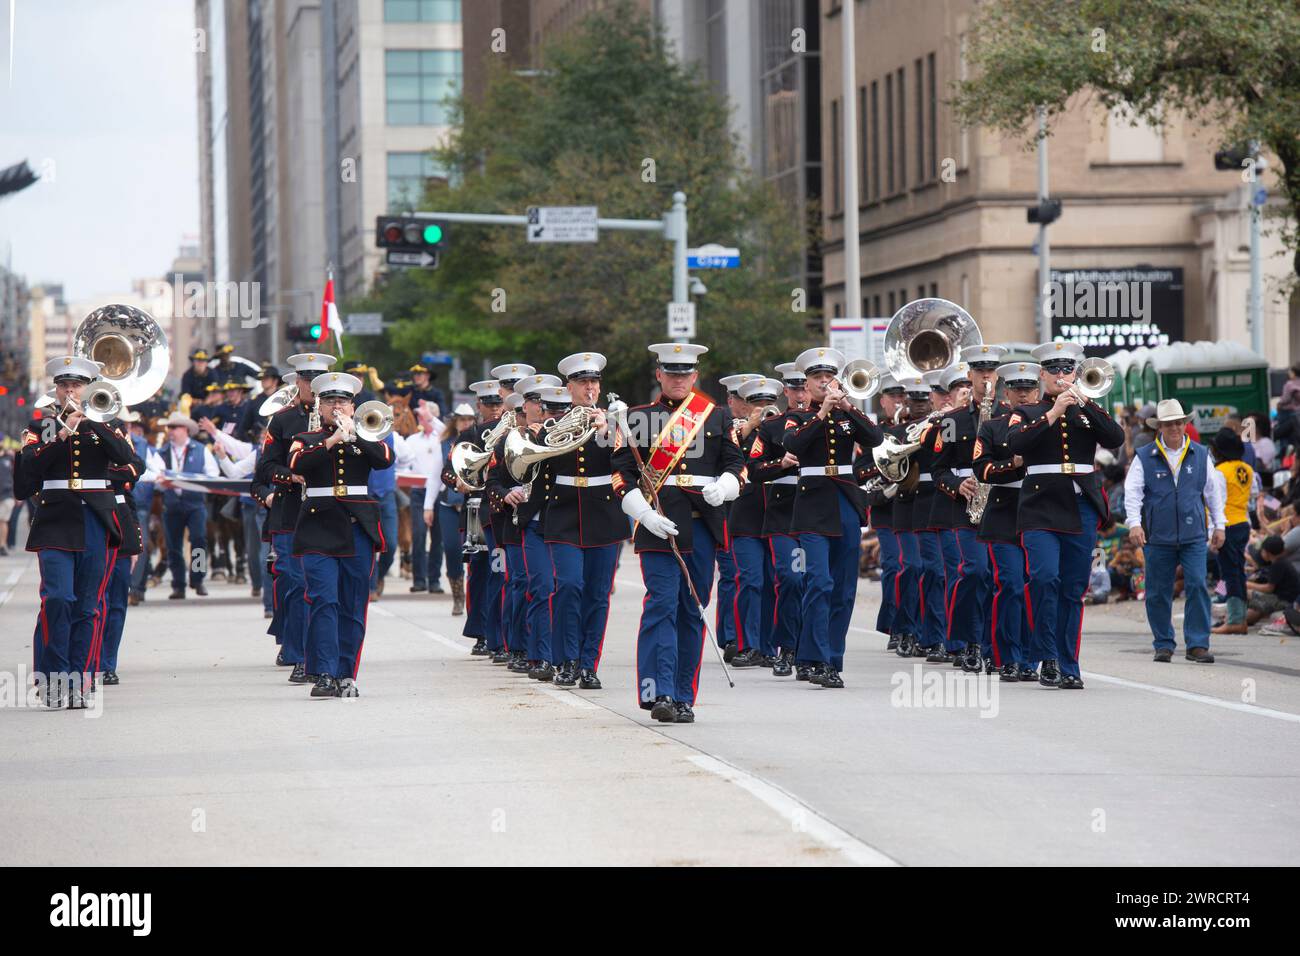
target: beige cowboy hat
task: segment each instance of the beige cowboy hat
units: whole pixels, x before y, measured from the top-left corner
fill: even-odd
[[[1178,399],[1166,399],[1159,402],[1156,409],[1155,417],[1148,418],[1146,424],[1153,429],[1157,429],[1163,424],[1171,424],[1189,421],[1191,416],[1185,413]]]
[[[138,412],[130,409],[123,409],[117,417],[122,421],[128,423],[134,423],[140,421],[140,416]]]
[[[178,413],[173,413],[160,424],[164,427],[181,426],[186,427],[189,435],[192,437],[197,435],[199,429],[197,423],[192,419]]]

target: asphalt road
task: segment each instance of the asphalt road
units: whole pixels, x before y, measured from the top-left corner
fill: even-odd
[[[1215,640],[1216,665],[1154,664],[1140,605],[1087,609],[1083,645],[1086,691],[1074,693],[977,677],[893,656],[873,629],[879,586],[862,580],[841,691],[826,690],[757,670],[738,671],[729,690],[711,651],[705,659],[694,725],[656,725],[635,705],[635,633],[643,591],[636,559],[627,551],[618,575],[597,692],[557,690],[470,656],[447,596],[410,595],[397,577],[370,612],[358,701],[314,700],[272,663],[276,649],[245,586],[213,584],[211,597],[168,603],[164,586],[129,613],[120,664],[121,686],[104,689],[99,715],[29,709],[13,696],[26,670],[39,598],[35,556],[23,553],[0,560],[0,863],[131,864],[361,863],[851,865],[1015,864],[1260,865],[1295,863],[1300,845],[1300,638],[1235,637]]]

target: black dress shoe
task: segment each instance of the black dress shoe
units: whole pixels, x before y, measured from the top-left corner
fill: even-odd
[[[1018,666],[1011,663],[1006,663],[1000,669],[999,681],[1008,683],[1013,682],[1018,682],[1020,679],[1020,674]]]
[[[510,656],[509,651],[502,647],[490,653],[492,664],[503,664],[508,663]]]
[[[104,673],[103,684],[106,686],[119,684],[120,680],[115,671],[110,670]]]
[[[539,662],[536,667],[531,669],[528,676],[533,679],[543,682],[552,682],[555,676],[555,669],[550,662]]]
[[[725,663],[730,664],[737,655],[738,651],[738,646],[737,642],[733,641],[725,644],[723,651],[723,658]]]
[[[1054,687],[1059,686],[1061,679],[1061,675],[1058,664],[1056,660],[1046,660],[1042,662],[1041,670],[1038,678],[1040,685]]]
[[[334,678],[327,675],[320,675],[316,680],[309,696],[315,698],[320,698],[339,697],[339,692],[338,683]]]
[[[196,595],[201,596],[208,596],[208,592],[209,593],[204,585],[200,583],[194,586],[193,589]]]
[[[1022,682],[1037,682],[1039,678],[1038,670],[1034,667],[1029,665],[1019,665],[1019,680]]]
[[[736,654],[729,663],[734,668],[747,668],[760,666],[760,655],[756,649],[750,648]]]
[[[760,655],[759,660],[759,666],[763,668],[770,668],[776,665],[777,659],[776,657],[769,655]]]
[[[353,678],[343,678],[337,682],[337,696],[341,698],[355,698],[359,697],[359,690]]]
[[[675,702],[675,709],[676,714],[675,719],[675,723],[695,723],[695,716],[690,705],[684,702]]]
[[[888,636],[886,648],[887,651],[896,651],[899,645],[900,639],[898,634],[892,631]]]
[[[277,651],[275,663],[276,666],[288,666],[288,662],[284,660],[282,651]]]
[[[927,648],[926,663],[949,664],[953,662],[954,658],[946,649],[941,642]]]
[[[507,670],[514,673],[526,674],[530,669],[529,664],[523,652],[511,652],[507,665]]]
[[[428,588],[429,593],[438,594],[444,594],[445,592],[443,588],[440,583],[436,583]]]
[[[797,664],[795,667],[795,676],[797,681],[810,681],[811,677],[812,665],[804,664]]]
[[[998,669],[992,657],[985,657],[983,660],[984,673],[988,675],[995,673]]]
[[[169,595],[169,600],[178,600],[185,599],[186,595],[184,589],[173,589]]]
[[[317,679],[317,675],[308,675],[305,670],[305,664],[301,662],[293,665],[293,669],[287,682],[298,684],[314,683]]]
[[[793,666],[791,657],[783,653],[775,662],[772,667],[773,676],[780,677],[787,677],[792,675],[793,671]]]
[[[602,689],[602,684],[594,669],[581,669],[578,685],[580,689],[593,690]]]
[[[1060,678],[1059,689],[1084,689],[1084,684],[1080,677],[1072,675],[1064,675]]]
[[[899,656],[905,658],[911,656],[914,645],[914,639],[912,635],[905,632],[898,636],[898,638],[893,647],[894,652]]]
[[[556,673],[554,679],[555,685],[569,687],[574,686],[577,682],[577,661],[566,661],[561,664]]]
[[[828,666],[824,671],[821,679],[818,683],[823,687],[829,689],[843,688],[845,686],[843,681],[839,672]]]
[[[428,589],[426,585],[422,584],[412,584],[409,589],[409,592],[413,593],[426,592]]]
[[[966,672],[973,673],[978,673],[982,667],[978,644],[968,643],[962,653],[960,663],[961,669]]]
[[[928,650],[920,645],[917,635],[912,635],[911,640],[911,652],[910,656],[914,658],[926,658],[928,655]]]
[[[1185,654],[1185,659],[1195,662],[1209,664],[1215,661],[1214,655],[1205,647],[1195,647],[1187,650]]]
[[[1172,651],[1167,649],[1158,649],[1154,651],[1153,661],[1158,662],[1171,662],[1172,656]]]
[[[487,656],[488,652],[484,638],[478,638],[470,651],[471,656]]]
[[[657,721],[667,723],[671,723],[676,722],[677,713],[674,701],[670,698],[666,696],[659,696],[655,700],[650,712],[650,716]]]
[[[808,679],[810,683],[820,686],[824,681],[828,668],[823,664],[812,665]]]

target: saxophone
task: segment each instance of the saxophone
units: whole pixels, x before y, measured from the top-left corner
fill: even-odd
[[[986,507],[991,489],[991,485],[986,483],[979,483],[976,493],[970,499],[966,507],[966,512],[969,519],[974,525],[979,525]],[[977,427],[977,438],[980,426],[991,418],[994,402],[995,383],[991,381],[986,383],[985,395],[980,403]]]

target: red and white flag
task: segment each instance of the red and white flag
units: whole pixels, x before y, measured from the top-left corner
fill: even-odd
[[[321,344],[323,348],[332,334],[336,337],[338,354],[342,354],[342,322],[335,303],[332,269],[328,275],[323,297],[321,319]]]

